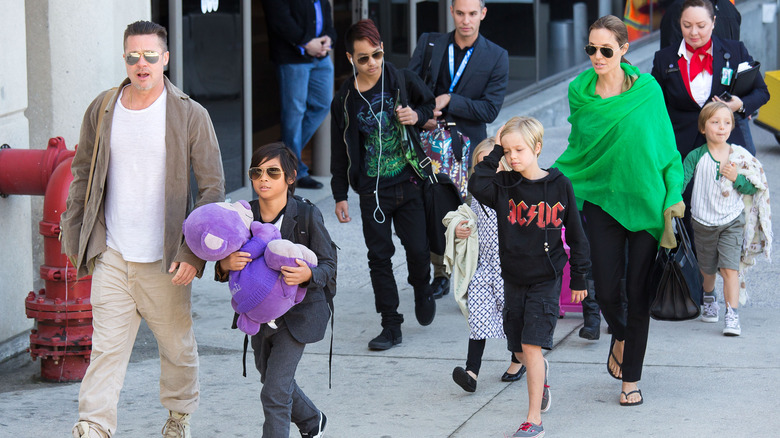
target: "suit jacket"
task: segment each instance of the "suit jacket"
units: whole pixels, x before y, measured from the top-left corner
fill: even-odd
[[[316,36],[314,0],[263,0],[263,6],[267,23],[271,60],[278,64],[291,64],[311,62],[313,58],[309,55],[301,52],[299,46],[303,46]],[[335,44],[336,33],[332,23],[330,1],[326,0],[320,0],[323,24],[321,36],[328,35]]]
[[[678,46],[671,46],[656,52],[653,64],[652,74],[663,90],[666,105],[675,133],[677,147],[683,158],[692,150],[707,142],[698,129],[698,117],[701,109],[688,93],[684,80],[678,66]],[[720,83],[722,71],[726,63],[724,55],[730,54],[729,65],[736,72],[737,66],[744,61],[752,63],[753,59],[742,42],[730,40],[723,40],[713,36],[713,75],[712,86],[708,101],[731,88]],[[753,89],[749,94],[740,97],[744,104],[746,114],[752,114],[769,100],[769,91],[760,73],[755,79]],[[735,125],[728,142],[744,146],[745,140],[739,124]],[[736,112],[734,117],[744,117]]]
[[[506,92],[509,68],[507,51],[494,43],[479,35],[473,46],[474,50],[462,76],[451,94],[451,100],[446,110],[448,120],[454,121],[461,133],[469,137],[474,147],[487,137],[486,124],[495,120],[502,106]],[[426,83],[433,92],[444,59],[448,54],[449,39],[451,34],[425,33],[420,37],[408,68],[422,77],[426,77]],[[425,47],[432,45],[431,57],[429,65],[423,66]]]

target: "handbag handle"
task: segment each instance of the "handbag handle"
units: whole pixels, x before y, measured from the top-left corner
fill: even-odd
[[[87,182],[87,186],[84,204],[84,209],[86,210],[87,205],[90,195],[96,161],[97,153],[99,147],[100,135],[105,113],[107,110],[108,103],[113,97],[117,88],[115,87],[106,93],[102,101],[100,108],[94,142],[89,174]]]

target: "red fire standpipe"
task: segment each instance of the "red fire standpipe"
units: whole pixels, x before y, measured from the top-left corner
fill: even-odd
[[[41,358],[41,377],[46,380],[61,382],[82,380],[88,366],[91,352],[92,316],[90,303],[91,277],[76,279],[76,270],[62,253],[59,240],[60,228],[60,216],[65,209],[69,185],[73,179],[70,168],[75,152],[66,149],[64,139],[59,137],[50,139],[47,150],[13,150],[5,148],[0,151],[0,193],[7,195],[12,194],[45,195],[43,219],[39,224],[40,233],[44,236],[44,263],[40,268],[40,274],[45,283],[45,288],[36,293],[30,291],[26,299],[26,315],[36,320],[36,327],[30,332],[30,353],[33,359]]]

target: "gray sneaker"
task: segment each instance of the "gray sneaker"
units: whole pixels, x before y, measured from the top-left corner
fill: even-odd
[[[543,428],[541,424],[537,425],[529,422],[524,422],[520,427],[512,436],[512,438],[516,438],[520,437],[525,438],[539,438],[543,437],[545,433]]]
[[[713,295],[712,297],[705,295],[703,298],[703,303],[701,315],[701,321],[709,323],[714,323],[718,322],[719,318],[719,305],[716,298]]]
[[[548,384],[549,364],[547,360],[548,359],[544,359],[545,369],[544,390],[543,390],[541,406],[541,412],[546,412],[550,409],[551,405],[551,399],[550,388]]]
[[[739,316],[727,303],[727,309],[724,317],[725,321],[725,326],[722,333],[726,336],[739,336],[741,333],[741,329],[739,321]]]

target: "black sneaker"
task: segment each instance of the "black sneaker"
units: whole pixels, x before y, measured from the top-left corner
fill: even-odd
[[[444,277],[437,277],[433,279],[431,284],[432,292],[435,299],[439,299],[445,295],[449,294],[450,286],[450,282],[448,278]]]
[[[314,429],[308,432],[309,433],[301,432],[302,438],[324,438],[324,431],[327,421],[327,419],[324,413],[320,412],[320,417],[318,426]]]
[[[600,337],[600,329],[598,326],[592,327],[583,326],[579,331],[579,337],[589,340],[598,340]]]
[[[420,325],[425,326],[430,325],[434,319],[436,311],[436,303],[430,287],[427,287],[419,294],[415,291],[415,315]]]
[[[385,327],[380,334],[368,343],[368,349],[378,351],[386,350],[402,342],[402,337],[400,327],[396,329]]]
[[[323,186],[323,184],[317,181],[308,175],[297,180],[296,185],[297,188],[310,189],[321,189]]]

